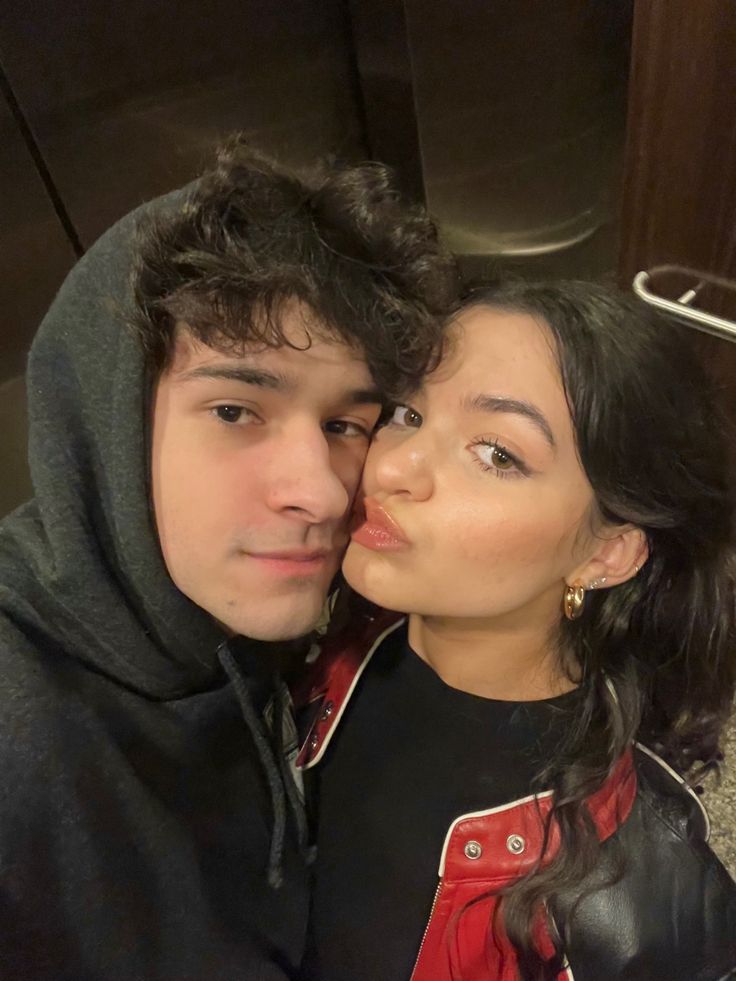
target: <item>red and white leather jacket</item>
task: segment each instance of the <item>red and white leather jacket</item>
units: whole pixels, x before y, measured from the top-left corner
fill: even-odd
[[[736,886],[704,842],[708,833],[707,818],[696,796],[666,764],[644,747],[632,748],[615,765],[603,786],[587,802],[602,846],[601,869],[617,859],[608,845],[618,838],[628,858],[625,874],[603,875],[611,884],[580,900],[585,884],[573,895],[560,895],[550,909],[559,927],[575,909],[566,966],[557,981],[594,981],[622,977],[636,981],[666,978],[670,981],[719,981],[736,976]],[[468,906],[471,900],[509,884],[541,861],[546,865],[559,849],[559,837],[553,825],[544,854],[544,819],[551,806],[551,793],[540,793],[497,807],[458,816],[448,828],[438,867],[438,888],[410,981],[479,981],[487,978],[514,981],[518,978],[514,949],[499,927],[491,940],[488,929],[498,900],[494,895]],[[295,692],[295,703],[312,720],[296,763],[305,770],[320,763],[369,659],[385,638],[404,621],[394,613],[379,612],[354,629],[326,641],[306,680]],[[552,954],[552,944],[542,919],[535,935],[540,952]]]

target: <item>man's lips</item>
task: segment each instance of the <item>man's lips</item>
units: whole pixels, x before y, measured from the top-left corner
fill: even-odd
[[[307,562],[326,558],[332,554],[332,550],[324,549],[314,549],[310,550],[300,549],[292,549],[292,550],[265,552],[250,552],[251,557],[262,559],[277,560],[302,561]]]
[[[365,518],[352,532],[351,537],[353,541],[367,548],[375,550],[399,550],[408,547],[410,543],[405,533],[393,516],[374,500],[367,497],[364,502]]]
[[[335,558],[335,550],[319,549],[290,549],[290,550],[267,552],[246,552],[248,557],[258,562],[263,570],[278,574],[303,576],[322,572]]]

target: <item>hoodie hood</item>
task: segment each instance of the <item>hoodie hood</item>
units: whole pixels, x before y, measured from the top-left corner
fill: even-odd
[[[186,189],[160,198],[125,217],[105,234],[69,274],[43,322],[32,347],[28,366],[29,452],[35,498],[0,523],[0,612],[35,643],[80,659],[128,687],[156,698],[171,698],[210,686],[222,673],[216,650],[226,637],[212,618],[177,590],[167,572],[158,543],[149,495],[151,382],[139,342],[128,326],[133,312],[132,276],[138,221],[152,209],[172,212],[186,206]]]

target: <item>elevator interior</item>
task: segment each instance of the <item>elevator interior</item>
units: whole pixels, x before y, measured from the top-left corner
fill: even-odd
[[[8,511],[31,493],[25,458],[24,362],[32,335],[69,267],[106,227],[141,202],[193,178],[218,140],[233,129],[246,130],[259,145],[298,167],[320,156],[383,159],[397,167],[407,192],[428,204],[469,276],[483,275],[498,265],[527,274],[612,278],[618,266],[621,198],[634,12],[633,0],[494,0],[432,0],[282,0],[213,0],[206,8],[196,0],[151,4],[148,0],[78,1],[72,8],[47,0],[7,0],[0,9],[0,244],[0,515]],[[640,8],[662,6],[661,0],[647,0]]]
[[[3,0],[0,17],[0,517],[32,494],[26,461],[24,362],[33,333],[70,266],[111,223],[134,206],[195,176],[222,135],[244,129],[264,149],[299,167],[319,156],[382,159],[396,167],[408,193],[427,203],[471,278],[500,266],[522,274],[631,279],[640,268],[678,262],[736,280],[736,102],[736,6],[732,0],[458,0],[199,0],[76,0],[72,5],[49,0]],[[734,776],[709,800],[714,820],[713,843],[736,872],[736,833],[733,829]],[[714,339],[708,356],[736,406],[736,344]],[[717,296],[705,297],[712,311],[736,318],[736,308],[723,309]]]

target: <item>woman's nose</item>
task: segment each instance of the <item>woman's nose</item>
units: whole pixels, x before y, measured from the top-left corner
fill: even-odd
[[[429,441],[426,436],[418,431],[401,439],[398,443],[388,446],[381,443],[380,439],[371,446],[366,463],[364,484],[368,487],[370,478],[379,488],[389,494],[403,494],[417,500],[424,500],[431,495],[433,488],[433,474],[431,465]]]

